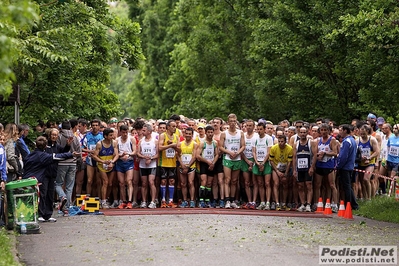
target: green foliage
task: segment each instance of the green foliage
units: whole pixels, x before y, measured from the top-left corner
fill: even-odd
[[[28,31],[33,25],[34,21],[38,19],[37,6],[29,1],[15,1],[1,0],[0,3],[0,94],[8,97],[12,91],[12,83],[16,80],[15,75],[12,70],[12,65],[20,56],[19,52],[20,46],[19,40],[17,38],[20,33]]]
[[[30,31],[19,32],[17,40],[20,53],[19,59],[14,63],[13,70],[16,76],[15,83],[21,86],[21,121],[35,124],[38,119],[60,121],[65,118],[78,117],[107,119],[111,116],[122,114],[117,95],[108,88],[110,81],[111,62],[126,66],[130,69],[135,69],[143,58],[141,52],[140,42],[138,37],[140,29],[138,24],[126,19],[120,18],[109,12],[107,1],[103,0],[86,0],[84,1],[68,1],[63,3],[43,1],[36,1],[40,7],[40,19],[36,21]],[[11,121],[13,116],[10,108],[2,107],[1,121]]]
[[[4,228],[0,228],[0,252],[1,256],[0,265],[8,266],[21,265],[14,260],[14,255],[11,250],[12,250],[12,243],[9,236],[8,237],[8,233]]]
[[[399,223],[399,216],[397,215],[399,206],[399,202],[393,197],[377,197],[369,201],[359,202],[360,209],[357,211],[353,211],[354,214],[368,218],[380,221],[390,222],[395,223]]]
[[[392,101],[398,95],[398,52],[399,10],[397,1],[338,1],[302,0],[278,1],[266,0],[253,2],[245,0],[217,1],[178,0],[172,1],[128,0],[130,17],[142,26],[143,51],[146,57],[127,94],[129,101],[135,103],[130,110],[135,114],[148,117],[164,117],[174,113],[197,117],[204,115],[211,117],[216,115],[224,117],[233,112],[240,117],[252,118],[265,117],[276,122],[283,119],[303,119],[311,121],[318,117],[327,117],[341,123],[348,122],[353,118],[364,118],[367,113],[372,112],[385,117],[391,122],[399,119],[397,101]]]

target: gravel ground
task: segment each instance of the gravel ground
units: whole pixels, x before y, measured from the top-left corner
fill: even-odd
[[[20,261],[28,265],[159,265],[235,265],[318,265],[318,249],[320,245],[398,245],[399,225],[374,221],[357,217],[353,221],[336,218],[298,218],[233,215],[201,215],[158,215],[136,216],[87,216],[60,217],[56,223],[41,223],[41,234],[33,235],[22,235],[17,237],[17,248]]]

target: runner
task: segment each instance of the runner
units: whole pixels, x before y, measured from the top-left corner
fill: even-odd
[[[338,199],[337,189],[335,183],[335,175],[334,171],[335,165],[335,161],[334,157],[336,157],[338,152],[338,143],[334,137],[330,136],[330,126],[325,123],[322,123],[319,128],[321,136],[318,140],[318,147],[316,167],[314,185],[314,205],[318,201],[321,191],[321,186],[324,179],[331,189],[332,199],[332,203],[331,205],[332,211],[336,213],[338,209],[337,203]],[[329,197],[327,192],[324,198],[325,199]]]
[[[225,208],[238,208],[235,198],[237,187],[238,178],[240,173],[241,165],[241,154],[245,148],[244,134],[240,131],[236,129],[237,119],[236,114],[230,114],[228,117],[228,121],[229,129],[221,133],[219,145],[219,150],[225,154],[223,160],[224,179],[225,189],[225,196],[230,195],[226,202]]]
[[[98,142],[97,143],[92,157],[96,161],[102,183],[101,190],[101,198],[102,196],[101,207],[104,208],[111,208],[107,201],[107,197],[111,191],[111,187],[113,182],[113,178],[115,178],[115,171],[113,171],[115,164],[119,157],[118,148],[118,143],[114,139],[114,130],[110,128],[106,128],[103,132],[104,139]],[[109,185],[110,189],[107,189]]]
[[[119,129],[120,136],[117,139],[118,148],[119,152],[119,157],[116,163],[115,168],[119,185],[120,200],[121,201],[118,207],[120,209],[125,209],[123,208],[131,209],[133,208],[132,203],[133,189],[133,185],[132,181],[133,177],[134,161],[134,157],[136,154],[136,141],[134,137],[130,137],[128,133],[128,126],[122,124]],[[127,200],[126,193],[126,186],[127,184],[128,198]]]
[[[219,156],[219,152],[217,146],[217,142],[213,138],[214,130],[212,126],[206,126],[205,131],[206,136],[205,140],[201,141],[197,149],[197,157],[200,163],[200,185],[199,192],[200,208],[207,204],[209,207],[209,203],[211,196],[211,189],[213,182],[214,176],[216,175],[215,170],[216,164],[218,160]],[[190,206],[192,209],[195,205],[195,202],[190,202]],[[211,203],[212,208],[213,207]]]
[[[250,209],[255,209],[256,207],[255,201],[258,194],[258,184],[254,178],[253,169],[255,162],[254,156],[252,150],[256,140],[259,134],[254,132],[255,126],[255,122],[250,119],[245,121],[246,128],[246,132],[244,134],[245,148],[243,152],[241,153],[242,159],[241,167],[242,175],[244,179],[244,185],[245,191],[248,201],[246,205],[243,205],[243,208]],[[253,190],[252,192],[251,185],[253,185]],[[263,195],[264,193],[264,184],[263,186]]]
[[[138,157],[141,159],[139,164],[142,183],[142,190],[143,200],[142,207],[146,207],[147,191],[147,187],[146,183],[149,184],[151,200],[150,205],[149,203],[148,208],[155,209],[156,207],[156,199],[157,193],[155,184],[156,168],[157,161],[158,155],[158,141],[152,135],[152,126],[146,123],[142,131],[144,138],[141,139],[139,145]]]
[[[175,133],[177,129],[176,127],[177,125],[174,120],[169,120],[166,125],[167,131],[159,136],[159,157],[158,166],[160,167],[161,183],[161,189],[162,199],[161,208],[174,207],[173,202],[174,193],[174,189],[176,174],[176,163],[177,153],[181,151],[178,148],[178,144],[180,143],[179,138]],[[166,202],[167,197],[166,193],[166,189],[168,189],[168,205]]]
[[[100,124],[100,120],[95,119],[91,121],[92,132],[86,132],[88,133],[84,136],[83,141],[83,147],[82,151],[88,153],[87,158],[86,156],[87,176],[86,193],[91,195],[93,182],[95,180],[99,187],[100,182],[97,182],[97,169],[97,165],[96,161],[92,159],[96,146],[96,144],[104,138],[102,132],[101,134],[99,130]]]
[[[253,172],[256,180],[253,182],[258,184],[258,189],[260,197],[261,202],[257,209],[262,210],[270,210],[271,186],[271,175],[272,171],[269,160],[270,150],[273,145],[273,141],[272,137],[266,134],[266,125],[263,123],[258,123],[257,127],[258,135],[252,148],[253,157],[254,157],[255,164],[253,168]],[[252,205],[254,205],[257,198],[257,194],[255,190],[252,199]],[[265,202],[265,195],[266,197],[266,205]],[[266,193],[265,190],[265,185],[266,187]]]
[[[272,145],[270,152],[270,161],[273,171],[272,170],[273,185],[274,183],[273,190],[276,203],[274,207],[272,203],[271,209],[282,210],[286,210],[286,202],[288,194],[288,181],[289,173],[292,162],[293,154],[293,150],[291,146],[286,143],[287,140],[285,136],[278,136],[278,144]],[[280,207],[279,198],[279,184],[281,183],[283,187],[282,205]]]
[[[380,149],[377,140],[371,134],[371,129],[368,125],[363,125],[360,129],[359,134],[360,132],[360,137],[357,143],[359,148],[361,152],[361,160],[358,167],[359,171],[358,175],[359,181],[362,186],[362,192],[364,199],[370,200],[374,196],[372,193],[372,186],[370,181],[374,168],[375,164],[380,152]]]
[[[193,135],[194,131],[192,127],[185,128],[184,137],[185,137],[184,141],[180,142],[178,146],[178,154],[179,166],[180,178],[183,200],[182,204],[178,207],[184,208],[189,207],[188,199],[187,194],[187,180],[188,182],[190,197],[190,206],[193,201],[194,203],[195,195],[195,188],[194,183],[196,163],[196,150],[198,145],[193,139]],[[200,207],[205,207],[205,205],[201,205]]]
[[[300,140],[295,142],[293,152],[293,174],[298,184],[298,192],[301,203],[301,206],[296,210],[301,212],[305,211],[307,212],[311,212],[311,206],[313,194],[312,186],[313,176],[314,171],[317,158],[317,150],[316,143],[311,140],[307,138],[307,131],[308,131],[305,127],[299,128],[299,134]],[[306,186],[306,198],[305,195],[305,184]]]

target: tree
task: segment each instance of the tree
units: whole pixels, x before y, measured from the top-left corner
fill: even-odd
[[[21,87],[21,121],[35,123],[38,119],[59,121],[66,118],[77,117],[109,119],[109,117],[121,114],[120,105],[116,94],[108,89],[111,62],[116,62],[127,67],[131,70],[137,68],[142,57],[140,44],[138,36],[140,30],[138,24],[109,13],[107,2],[103,0],[85,0],[81,1],[69,1],[64,3],[40,1],[36,1],[40,8],[40,19],[32,30],[18,36],[24,45],[21,50],[22,57],[30,60],[18,60],[13,68],[16,75],[16,81]],[[3,111],[1,120],[10,121],[10,112]]]

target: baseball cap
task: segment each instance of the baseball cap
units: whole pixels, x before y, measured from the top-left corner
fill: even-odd
[[[375,115],[371,113],[369,113],[367,117],[367,119],[377,119],[376,115]]]
[[[381,125],[385,123],[385,119],[382,117],[378,117],[377,120],[377,125]]]
[[[198,128],[204,128],[207,126],[203,123],[198,123],[197,129]]]

